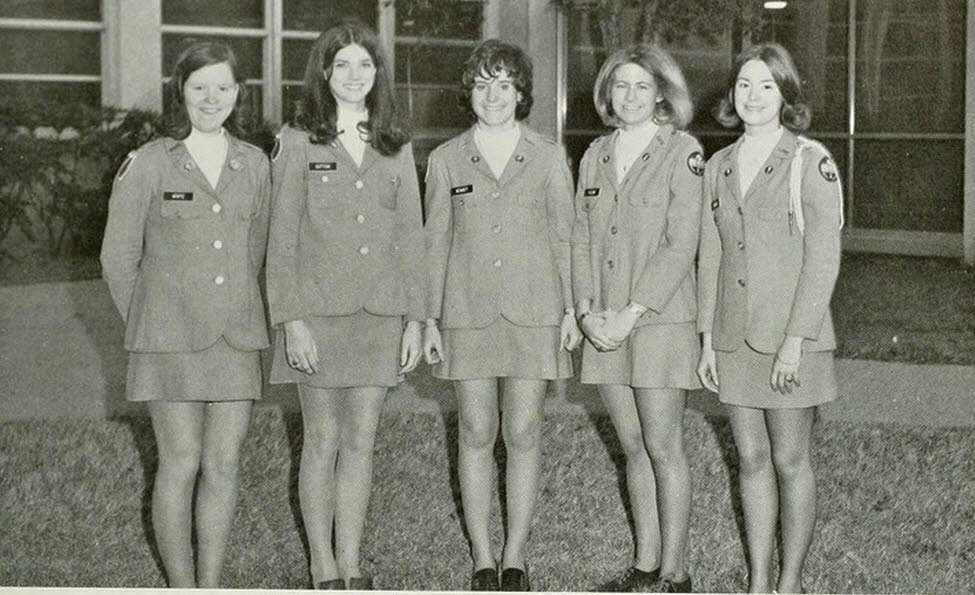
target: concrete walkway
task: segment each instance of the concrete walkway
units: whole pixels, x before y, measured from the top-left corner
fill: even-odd
[[[144,412],[144,406],[124,402],[124,387],[127,356],[123,348],[123,324],[113,306],[103,280],[0,287],[0,422],[33,419],[62,418],[100,418]],[[935,426],[975,426],[975,366],[922,365],[854,360],[837,360],[837,370],[841,399],[821,409],[822,418]],[[455,408],[451,384],[432,378],[423,365],[403,384],[392,391],[387,401],[387,409],[438,412]],[[583,414],[603,411],[594,388],[572,380],[552,387],[552,397],[547,402],[548,410]],[[268,386],[261,406],[276,406],[297,410],[297,400],[292,386]],[[691,394],[690,407],[707,414],[721,414],[715,396],[703,390]]]

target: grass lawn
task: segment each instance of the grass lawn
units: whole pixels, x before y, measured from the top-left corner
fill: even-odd
[[[814,545],[806,565],[805,588],[811,592],[969,593],[975,580],[975,428],[935,428],[819,422],[814,448],[820,498],[820,518]],[[43,421],[0,424],[0,586],[162,587],[164,583],[151,534],[148,506],[156,453],[148,418],[107,421]],[[453,463],[456,419],[432,414],[392,413],[383,416],[377,443],[374,488],[363,547],[364,570],[376,575],[377,587],[390,590],[466,589],[470,566]],[[544,465],[540,497],[528,557],[535,586],[540,590],[587,590],[627,566],[632,546],[620,475],[622,456],[607,417],[566,414],[549,416],[544,425]],[[301,429],[298,418],[271,408],[258,408],[245,447],[241,497],[225,568],[224,586],[247,588],[306,588],[306,562],[296,498],[296,471]],[[689,561],[697,590],[728,592],[746,588],[732,439],[726,421],[688,411],[685,426],[694,485]]]

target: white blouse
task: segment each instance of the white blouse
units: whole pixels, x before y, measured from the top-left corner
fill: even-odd
[[[359,123],[368,121],[369,115],[367,110],[361,111],[355,111],[345,108],[340,104],[337,110],[337,118],[336,125],[338,132],[338,137],[346,150],[352,157],[357,166],[361,166],[366,145],[367,144],[358,127]]]
[[[474,136],[475,144],[496,178],[500,179],[507,164],[516,147],[520,137],[520,126],[515,125],[508,129],[500,131],[491,131],[484,129],[480,126],[475,126]]]
[[[649,120],[644,124],[628,130],[621,128],[617,129],[614,150],[614,159],[616,167],[617,183],[621,183],[627,172],[652,139],[659,127],[653,120]]]
[[[739,181],[740,196],[743,198],[758,172],[780,140],[784,130],[781,126],[773,131],[760,135],[753,135],[745,134],[738,153]]]
[[[224,129],[220,129],[219,133],[204,133],[192,127],[190,133],[183,142],[191,156],[212,187],[216,189],[229,148],[229,144]]]

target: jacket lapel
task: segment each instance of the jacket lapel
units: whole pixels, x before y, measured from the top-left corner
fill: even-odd
[[[508,184],[512,179],[517,177],[532,160],[535,156],[537,149],[535,136],[533,131],[529,130],[526,126],[519,124],[519,139],[512,154],[509,158],[502,173],[499,183],[502,186]]]
[[[796,136],[787,129],[783,128],[782,134],[778,142],[764,162],[750,184],[745,194],[743,204],[752,201],[752,196],[768,186],[766,182],[771,175],[775,175],[779,170],[788,171],[789,162],[795,151]],[[739,186],[736,181],[736,188]],[[737,154],[735,161],[737,164]]]
[[[632,179],[634,179],[645,171],[654,171],[662,162],[666,155],[666,150],[668,143],[672,137],[673,128],[669,125],[663,125],[658,128],[642,152],[638,155],[631,168],[625,173],[621,185],[625,185]],[[615,166],[613,173],[615,180]]]

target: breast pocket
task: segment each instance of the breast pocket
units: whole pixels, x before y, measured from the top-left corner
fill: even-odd
[[[196,196],[191,192],[164,192],[160,209],[161,215],[164,219],[171,220],[176,220],[195,219],[201,217],[205,213],[205,209],[202,198]]]
[[[397,206],[397,197],[401,181],[399,176],[392,175],[384,178],[378,190],[377,200],[380,206],[389,210],[395,210]]]

